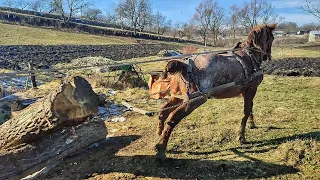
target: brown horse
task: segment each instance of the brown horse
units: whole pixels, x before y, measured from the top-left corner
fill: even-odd
[[[150,79],[149,84],[150,92],[153,98],[162,98],[169,95],[169,101],[161,107],[162,111],[159,116],[158,130],[157,132],[160,136],[155,148],[157,152],[157,158],[161,159],[165,158],[165,152],[170,135],[177,124],[199,106],[206,102],[208,98],[229,98],[237,96],[241,94],[244,98],[244,116],[242,119],[239,134],[239,140],[241,144],[246,142],[244,133],[247,120],[249,117],[250,128],[254,128],[253,113],[252,114],[253,101],[257,88],[262,81],[263,77],[260,68],[262,61],[267,60],[271,60],[271,47],[274,38],[272,32],[276,27],[276,24],[270,25],[260,25],[251,30],[247,40],[236,46],[242,48],[238,51],[221,54],[209,54],[194,56],[187,60],[172,60],[166,65],[164,76],[157,80]],[[160,91],[157,95],[155,93]],[[166,125],[164,124],[167,119]],[[169,107],[176,106],[173,108]]]

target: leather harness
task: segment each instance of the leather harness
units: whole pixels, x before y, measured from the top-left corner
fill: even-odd
[[[252,81],[254,78],[263,74],[254,55],[246,48],[244,48],[246,53],[249,55],[251,61],[254,68],[254,72],[250,75],[249,76],[247,67],[243,60],[237,54],[233,53],[235,58],[242,66],[244,71],[245,77],[245,79],[240,80],[228,83],[214,87],[201,90],[199,88],[198,82],[195,81],[195,78],[193,74],[194,60],[190,57],[186,57],[188,58],[184,59],[188,61],[187,70],[187,80],[186,78],[187,93],[188,94],[184,95],[171,94],[171,96],[177,98],[185,100],[188,100],[196,97],[203,96],[209,97],[212,94],[218,91],[238,85],[243,85],[248,83]],[[191,86],[191,82],[193,82],[196,86],[198,90],[198,91],[193,93],[189,93],[189,90]]]

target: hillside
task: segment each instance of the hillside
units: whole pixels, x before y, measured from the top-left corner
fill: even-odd
[[[75,44],[79,45],[82,44],[91,45],[96,44],[94,45],[115,44],[131,44],[136,42],[136,40],[131,38],[110,36],[103,36],[93,35],[81,33],[74,33],[66,31],[55,30],[47,28],[38,28],[25,26],[15,25],[0,23],[0,45],[48,45]]]

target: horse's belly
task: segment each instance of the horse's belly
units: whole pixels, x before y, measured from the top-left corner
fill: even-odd
[[[213,92],[211,96],[208,98],[218,98],[216,99],[230,98],[238,96],[243,92],[243,90],[242,86],[238,86],[234,87],[223,90],[217,92]]]

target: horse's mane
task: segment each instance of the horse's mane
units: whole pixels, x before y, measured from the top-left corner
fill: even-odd
[[[271,31],[275,29],[278,26],[275,24],[269,25],[263,24],[261,25],[259,25],[253,28],[249,33],[247,40],[244,41],[239,44],[239,42],[236,47],[240,47],[242,48],[246,46],[248,47],[252,47],[252,46],[256,48],[261,49],[261,48],[254,43],[257,41],[255,41],[257,34],[261,32],[263,28],[264,29],[270,29]]]
[[[166,78],[167,77],[167,73],[173,74],[179,72],[185,72],[187,69],[187,64],[184,63],[179,60],[175,59],[170,61],[166,64],[165,71],[162,75],[163,78]]]

